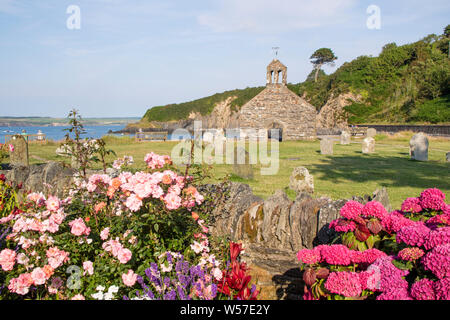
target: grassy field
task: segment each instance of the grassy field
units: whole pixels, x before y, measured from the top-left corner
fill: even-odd
[[[298,166],[305,166],[314,177],[315,187],[315,196],[327,196],[334,199],[347,198],[356,195],[370,194],[378,188],[386,187],[393,207],[398,208],[403,200],[408,197],[418,196],[423,189],[434,187],[439,188],[450,197],[450,164],[445,161],[446,152],[450,151],[450,139],[440,138],[430,138],[429,162],[418,162],[409,160],[409,140],[413,133],[401,133],[393,136],[377,135],[376,153],[369,155],[361,154],[361,140],[354,139],[351,145],[345,146],[336,142],[334,146],[334,155],[330,156],[321,155],[318,141],[309,142],[301,141],[284,142],[280,144],[280,167],[277,175],[265,176],[260,175],[261,165],[254,165],[254,180],[245,180],[232,175],[230,180],[248,183],[256,195],[266,198],[274,193],[278,189],[285,189],[290,198],[295,198],[295,193],[288,189],[289,179],[293,169]],[[171,154],[171,150],[179,142],[136,142],[132,139],[127,137],[122,138],[109,136],[105,137],[107,147],[115,151],[118,157],[130,154],[135,158],[135,168],[144,168],[143,157],[150,151],[161,154]],[[56,155],[55,150],[59,144],[52,142],[45,144],[37,144],[31,143],[29,147],[31,163],[41,163],[48,160],[63,161],[68,162],[68,159]],[[213,165],[213,180],[218,180],[233,172],[232,165]]]

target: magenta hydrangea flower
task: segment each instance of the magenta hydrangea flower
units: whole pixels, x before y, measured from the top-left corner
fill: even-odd
[[[334,220],[329,224],[329,228],[332,229],[333,229],[338,232],[344,232],[344,233],[348,232],[352,232],[356,230],[356,224],[352,221],[347,220],[343,219],[336,219],[338,220]]]
[[[422,211],[423,210],[420,204],[420,199],[418,198],[408,198],[402,203],[401,207],[401,211],[409,213],[418,213]]]
[[[418,300],[435,300],[436,298],[434,287],[435,286],[433,281],[428,279],[422,279],[412,284],[410,291],[411,296],[415,299]]]
[[[418,222],[411,226],[407,226],[403,228],[397,233],[396,238],[397,242],[407,244],[407,245],[420,247],[420,246],[424,245],[428,235],[431,231],[424,223]]]
[[[382,294],[378,296],[376,300],[412,300],[414,299],[410,296],[407,288],[402,288],[398,289],[391,289],[382,293]]]
[[[413,225],[417,222],[415,222],[405,217],[402,213],[398,211],[395,211],[385,216],[381,223],[384,229],[390,234],[396,233],[404,227]]]
[[[446,204],[442,209],[444,215],[450,216],[450,204]]]
[[[333,293],[341,295],[347,297],[357,297],[361,294],[362,290],[360,280],[360,275],[355,272],[333,272],[329,274],[329,275],[325,283],[325,288],[329,291]]]
[[[388,214],[386,210],[383,205],[379,202],[375,201],[371,201],[364,205],[364,206],[361,212],[362,215],[368,217],[373,217],[377,218],[381,220]]]
[[[304,250],[300,250],[297,254],[297,257],[299,261],[305,264],[315,264],[321,261],[321,255],[319,250],[312,249],[314,250],[306,249],[302,249]]]
[[[398,257],[402,260],[407,261],[414,261],[422,257],[425,253],[423,250],[417,247],[412,247],[414,248],[406,248],[402,250],[398,253]]]
[[[431,272],[440,279],[444,279],[446,277],[450,277],[450,243],[440,245],[436,247],[429,252],[422,258],[421,262],[426,270],[432,271]]]
[[[434,290],[436,295],[436,299],[439,300],[450,300],[450,278],[448,277],[443,279],[442,279],[434,283]]]
[[[428,189],[422,192],[419,199],[420,199],[420,204],[424,209],[428,209],[438,211],[444,209],[446,206],[445,199],[445,195],[441,190],[434,188],[430,189]]]
[[[445,225],[450,226],[450,215],[446,214],[441,214],[443,215],[437,215],[427,220],[426,225],[432,228],[436,228],[439,225]]]
[[[371,265],[369,266],[368,270],[374,270],[378,276],[379,282],[376,287],[377,291],[386,292],[392,289],[408,289],[408,283],[403,277],[409,274],[409,270],[403,270],[399,269],[392,264],[393,256],[386,256],[378,259]]]
[[[426,238],[425,244],[424,245],[425,249],[429,250],[438,246],[444,244],[450,243],[450,227],[443,227],[441,228],[437,228],[437,229],[430,232]]]
[[[360,203],[356,201],[350,200],[352,201],[349,201],[341,208],[340,213],[341,216],[347,219],[352,220],[359,216],[361,213],[364,206]]]
[[[351,262],[352,251],[343,245],[332,245],[330,246],[325,245],[316,247],[316,249],[320,247],[320,253],[322,258],[326,263],[334,265],[346,266],[350,265],[352,261]]]
[[[375,248],[371,248],[373,249],[369,249],[362,252],[358,251],[353,251],[352,254],[352,262],[358,264],[371,264],[375,262],[379,258],[387,256],[386,253]]]

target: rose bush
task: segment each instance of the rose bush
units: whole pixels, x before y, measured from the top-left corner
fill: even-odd
[[[76,176],[74,184],[67,197],[61,199],[55,196],[38,193],[29,193],[20,205],[20,209],[10,213],[0,221],[3,232],[0,252],[0,275],[3,285],[0,295],[4,299],[135,299],[140,297],[170,299],[209,299],[216,298],[220,281],[228,277],[223,261],[217,259],[210,246],[205,213],[200,209],[204,199],[193,184],[193,178],[187,174],[179,174],[173,166],[170,157],[150,153],[145,156],[147,170],[138,172],[120,171],[121,167],[133,159],[128,157],[115,162],[115,174],[94,174],[85,179],[80,175]],[[242,292],[239,297],[257,297],[255,290],[247,293],[248,277],[244,267],[238,277],[245,277],[245,282],[239,287]],[[154,285],[151,291],[144,280],[144,275]]]
[[[445,203],[445,195],[439,189],[426,189],[419,197],[406,199],[401,206],[401,211],[387,212],[380,203],[372,201],[364,205],[354,201],[347,202],[340,211],[341,218],[331,222],[329,227],[339,233],[337,240],[343,243],[335,245],[322,245],[310,250],[299,250],[297,257],[301,264],[305,286],[304,299],[328,299],[332,300],[351,299],[404,300],[450,300],[450,206]]]

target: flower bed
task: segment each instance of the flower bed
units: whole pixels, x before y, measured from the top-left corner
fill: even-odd
[[[445,203],[445,195],[439,189],[429,189],[422,192],[419,197],[406,199],[401,206],[401,210],[388,213],[380,203],[373,201],[363,205],[354,201],[347,202],[340,211],[341,218],[331,222],[330,227],[340,234],[335,241],[343,244],[325,245],[318,246],[310,250],[300,250],[297,256],[304,271],[305,290],[304,299],[315,300],[323,299],[334,300],[357,300],[366,299],[389,300],[450,300],[450,205]]]
[[[195,186],[193,176],[178,173],[172,165],[170,157],[149,153],[145,158],[148,170],[136,172],[126,171],[127,165],[132,162],[132,158],[119,159],[114,163],[115,175],[95,174],[85,180],[80,175],[75,178],[75,184],[65,199],[39,193],[29,193],[18,209],[5,215],[0,222],[3,231],[0,253],[0,275],[3,285],[0,294],[2,299],[210,299],[256,299],[258,292],[250,284],[247,268],[238,258],[241,248],[238,244],[230,243],[230,249],[220,250],[220,246],[212,247],[208,236],[207,215],[201,207],[204,199]]]

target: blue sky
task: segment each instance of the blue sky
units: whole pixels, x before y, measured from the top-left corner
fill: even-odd
[[[83,117],[130,116],[142,116],[148,107],[192,100],[226,90],[265,85],[265,67],[273,57],[272,47],[280,46],[279,58],[288,68],[288,81],[294,83],[303,81],[312,68],[308,57],[319,47],[331,47],[339,59],[334,68],[328,67],[324,70],[329,74],[343,63],[362,55],[378,55],[383,45],[390,42],[404,44],[418,40],[431,33],[442,34],[443,28],[450,23],[450,2],[446,0],[417,1],[295,0],[212,0],[192,1],[108,0],[0,0],[0,116],[44,116],[65,117],[73,106],[80,110]],[[369,5],[378,5],[381,15],[381,30],[368,29],[366,23],[369,16],[367,9]],[[70,5],[78,5],[81,15],[81,29],[67,29],[66,22],[70,15],[65,12]]]

